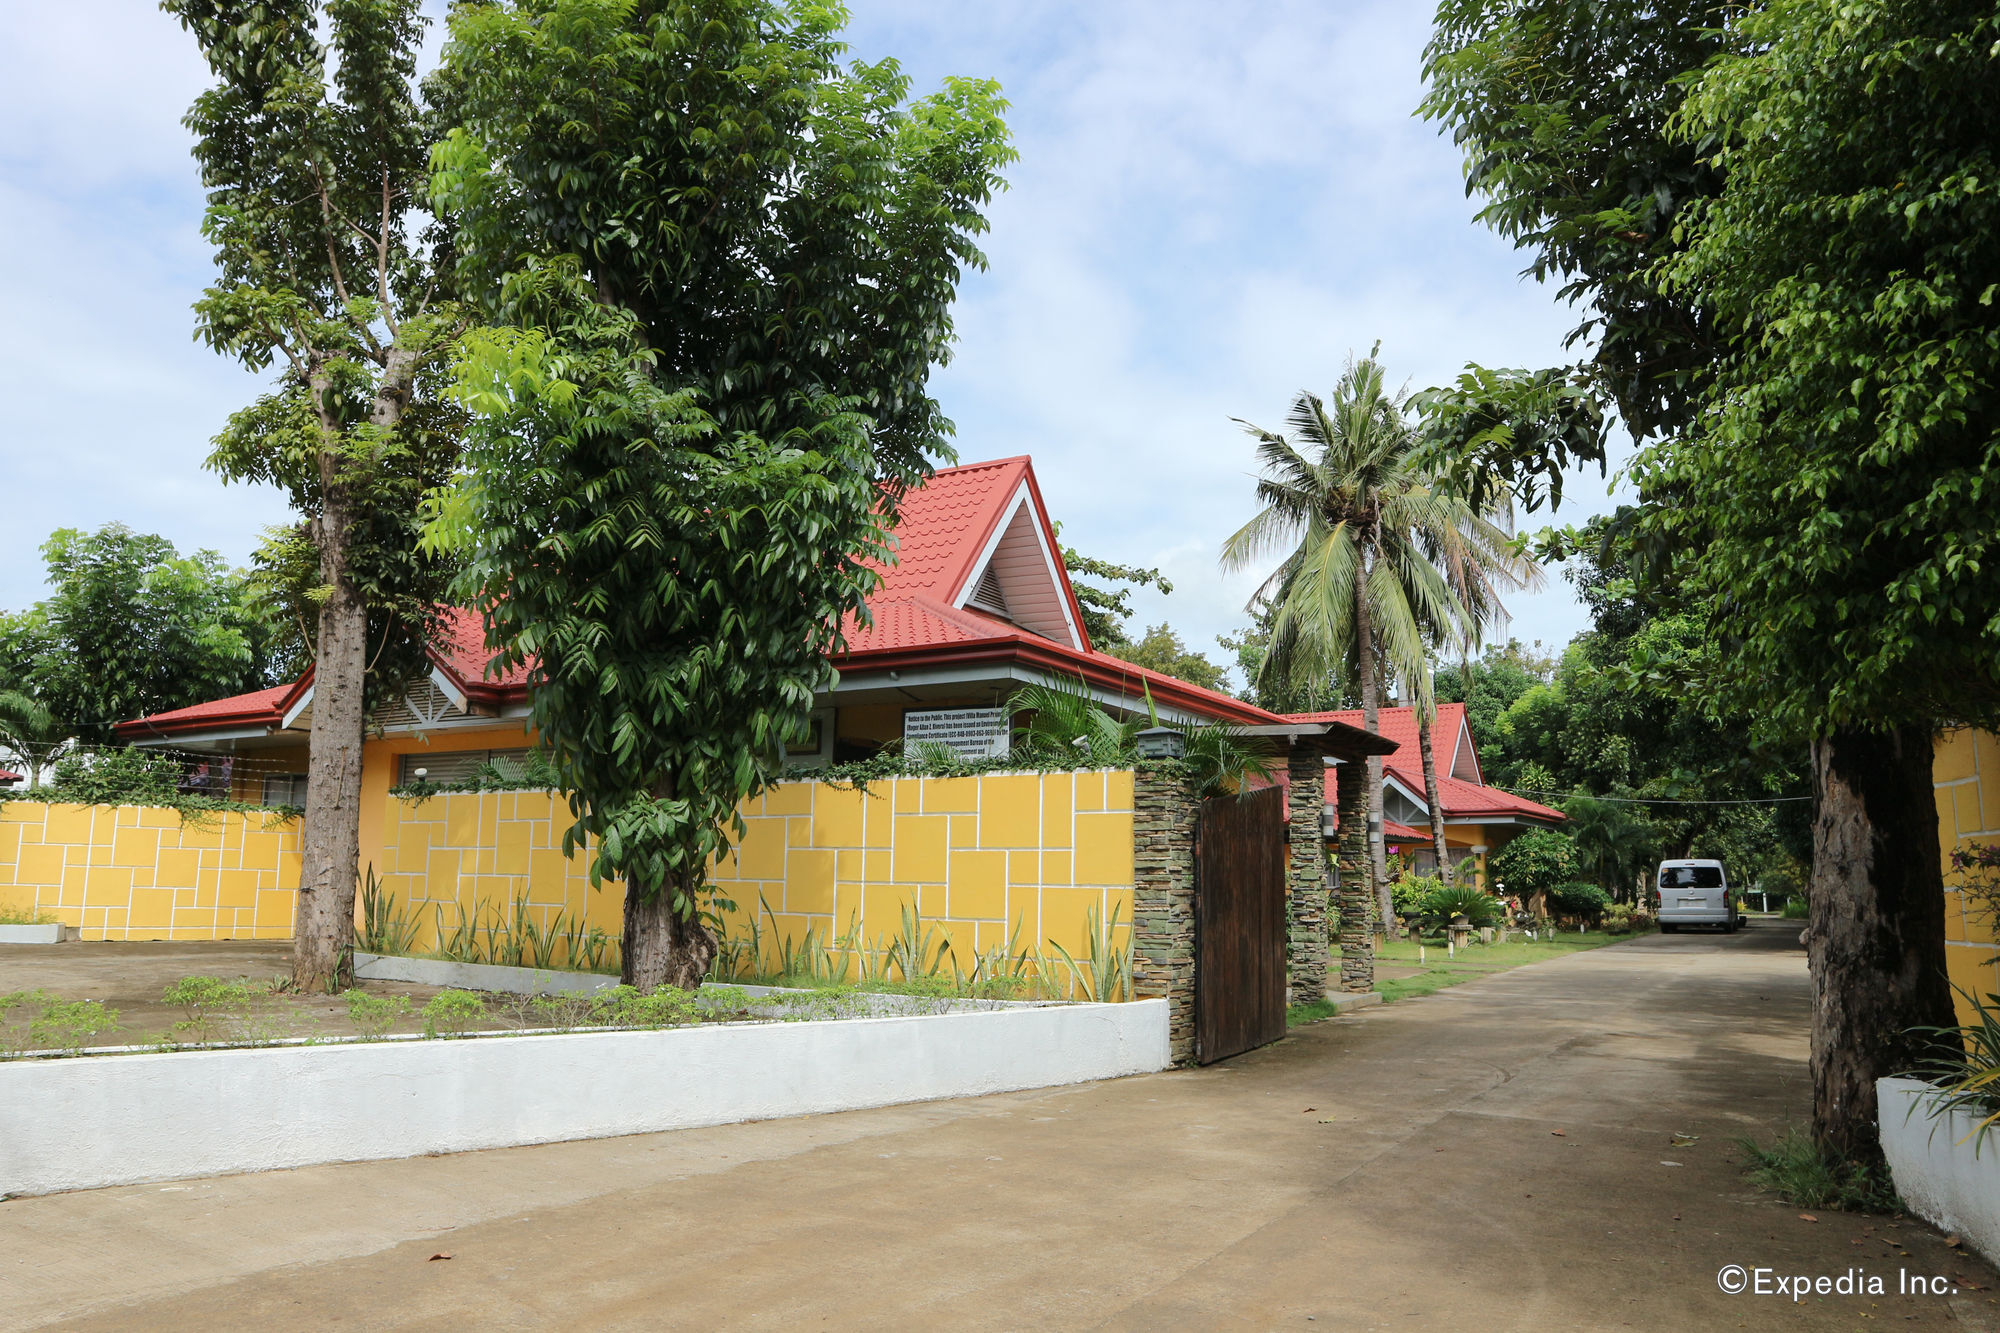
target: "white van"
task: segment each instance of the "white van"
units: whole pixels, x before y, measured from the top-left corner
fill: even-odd
[[[1730,934],[1743,924],[1738,896],[1730,885],[1722,862],[1718,860],[1689,859],[1664,861],[1659,863],[1655,899],[1658,919],[1662,933],[1674,933],[1684,926],[1715,926]]]

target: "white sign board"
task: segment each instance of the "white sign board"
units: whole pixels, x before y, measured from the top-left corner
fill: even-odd
[[[974,709],[906,710],[903,721],[903,737],[907,748],[925,742],[946,745],[967,760],[1003,756],[1010,752],[1010,715],[1006,708]]]

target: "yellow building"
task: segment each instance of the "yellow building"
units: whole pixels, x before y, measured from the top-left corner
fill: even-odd
[[[1959,991],[1984,997],[2000,992],[2000,922],[1977,898],[1963,891],[1965,875],[1952,869],[1951,852],[1977,845],[2000,845],[2000,736],[1969,728],[1957,728],[1942,735],[1936,745],[1933,774],[1940,825],[1940,848],[1946,879],[1946,942],[1948,976]],[[1958,1000],[1962,1021],[1971,1021],[1971,1009],[1962,993]]]

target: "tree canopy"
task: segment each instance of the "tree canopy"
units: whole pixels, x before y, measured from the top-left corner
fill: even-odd
[[[531,666],[533,719],[577,816],[565,849],[593,840],[593,875],[625,878],[627,981],[697,985],[715,946],[698,919],[707,863],[727,849],[738,803],[768,780],[832,673],[826,658],[871,591],[902,491],[927,477],[950,429],[926,387],[953,339],[949,307],[963,269],[984,263],[975,242],[1009,150],[997,87],[962,78],[915,102],[894,62],[845,62],[838,6],[730,0],[605,5],[579,0],[526,0],[455,10],[444,72],[458,90],[463,123],[434,154],[434,195],[454,222],[460,279],[493,327],[475,336],[460,372],[460,399],[477,412],[466,480],[439,517],[437,532],[471,556],[470,591],[504,660]]]
[[[183,557],[166,538],[111,524],[93,532],[59,528],[42,547],[52,595],[25,611],[0,617],[0,688],[23,694],[53,715],[46,726],[19,724],[46,741],[55,730],[93,744],[110,743],[115,723],[275,684],[271,649],[279,636],[267,603],[256,595],[245,572],[230,569],[217,552],[203,550]]]

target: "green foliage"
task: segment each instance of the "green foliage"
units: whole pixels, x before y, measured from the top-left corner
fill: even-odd
[[[925,385],[951,343],[950,305],[962,267],[983,262],[974,242],[1008,150],[997,88],[962,79],[915,103],[894,64],[843,63],[835,9],[735,0],[672,6],[527,0],[455,10],[445,66],[464,123],[434,153],[434,199],[452,218],[461,279],[495,327],[468,342],[457,398],[476,413],[466,480],[441,509],[433,533],[472,561],[467,592],[485,608],[488,638],[508,664],[530,666],[534,723],[576,814],[564,850],[593,841],[592,877],[617,876],[692,920],[707,863],[726,848],[739,802],[766,783],[832,672],[825,659],[875,583],[901,491],[926,477],[948,427]]]
[[[60,918],[46,911],[0,903],[0,925],[45,925],[58,923]]]
[[[1140,640],[1115,643],[1100,650],[1116,658],[1213,691],[1228,693],[1228,668],[1214,663],[1198,652],[1190,650],[1171,627],[1164,623],[1148,627]]]
[[[1440,882],[1418,901],[1422,918],[1429,927],[1436,928],[1446,925],[1462,914],[1472,926],[1489,927],[1501,924],[1504,918],[1504,908],[1498,900],[1468,884],[1445,885]]]
[[[1789,0],[1747,10],[1731,31],[1731,48],[1692,80],[1674,126],[1687,150],[1701,153],[1726,182],[1678,221],[1686,248],[1663,267],[1670,295],[1706,306],[1734,338],[1686,435],[1652,451],[1638,470],[1643,494],[1673,499],[1648,510],[1644,527],[1685,581],[1714,595],[1729,643],[1712,658],[1713,677],[1731,700],[1815,735],[1846,725],[1866,730],[2000,717],[2000,570],[1990,496],[2000,477],[2000,170],[1992,127],[2000,117],[2000,85],[1992,64],[2000,17],[1984,0]]]
[[[1934,1048],[1939,1053],[1912,1075],[1936,1086],[1939,1090],[1930,1106],[1938,1114],[1956,1111],[1969,1115],[1974,1121],[1972,1136],[1976,1155],[1990,1135],[2000,1134],[2000,993],[1991,993],[1982,998],[1961,992],[1972,1006],[1973,1020],[1959,1027],[1925,1030],[1938,1040]]]
[[[412,1001],[406,996],[375,996],[358,989],[346,991],[348,1017],[358,1032],[366,1039],[379,1039],[410,1014]]]
[[[485,1004],[479,996],[469,991],[449,988],[442,990],[427,1003],[421,1012],[425,1036],[431,1038],[462,1036],[485,1018]]]
[[[417,920],[396,911],[395,894],[383,894],[374,868],[371,863],[366,869],[360,895],[363,920],[356,944],[362,951],[386,955],[403,955],[409,952],[420,930]]]
[[[1555,885],[1548,893],[1547,901],[1552,913],[1558,916],[1593,922],[1600,920],[1612,903],[1611,895],[1600,885],[1578,881]]]
[[[1412,919],[1422,916],[1425,910],[1424,903],[1429,896],[1447,888],[1441,877],[1405,874],[1391,882],[1390,888],[1393,912],[1401,919]]]
[[[91,1038],[114,1033],[122,1029],[117,1010],[95,1000],[64,1001],[52,997],[44,1001],[39,1016],[31,1021],[28,1032],[29,1043],[36,1048],[58,1050],[80,1050]]]
[[[726,1009],[743,1007],[743,993],[722,988],[718,993],[697,994],[664,985],[648,993],[622,985],[602,989],[591,994],[590,1021],[606,1026],[652,1029],[686,1026],[703,1022],[709,1015],[710,1007]]]
[[[115,723],[272,684],[270,652],[276,636],[268,610],[243,573],[232,570],[211,550],[183,557],[167,539],[112,524],[90,533],[68,528],[56,530],[42,548],[52,594],[27,611],[0,617],[0,685],[30,697],[47,715],[29,715],[13,707],[0,744],[36,764],[47,762],[57,744],[73,735],[91,743],[112,743]]]
[[[0,688],[0,754],[23,769],[30,789],[40,785],[43,772],[66,747],[71,738],[71,728],[48,707],[32,696],[18,690]]]
[[[1782,919],[1791,920],[1808,920],[1810,913],[1809,903],[1804,897],[1793,897],[1787,899],[1782,906],[1780,914]]]
[[[1332,672],[1266,676],[1262,669],[1270,649],[1273,622],[1278,609],[1269,596],[1254,596],[1248,608],[1252,623],[1234,634],[1218,636],[1217,643],[1230,657],[1246,683],[1239,696],[1258,707],[1277,713],[1312,713],[1358,708],[1361,703],[1348,678]]]
[[[1422,71],[1429,88],[1421,112],[1448,127],[1464,154],[1467,189],[1485,200],[1479,218],[1528,254],[1528,275],[1564,280],[1560,295],[1585,311],[1568,342],[1588,349],[1581,366],[1547,371],[1491,371],[1475,366],[1439,399],[1432,427],[1482,469],[1495,472],[1531,500],[1539,484],[1559,498],[1561,471],[1575,462],[1604,460],[1605,436],[1593,400],[1614,405],[1623,424],[1641,437],[1677,429],[1687,421],[1716,349],[1713,322],[1701,303],[1664,287],[1657,266],[1680,249],[1679,227],[1691,202],[1715,195],[1722,178],[1700,143],[1683,141],[1669,132],[1688,90],[1683,78],[1722,50],[1731,5],[1714,0],[1675,0],[1638,7],[1611,0],[1440,0]]]
[[[1131,616],[1130,599],[1134,588],[1156,586],[1163,595],[1173,592],[1173,584],[1156,568],[1143,568],[1112,563],[1087,556],[1065,545],[1060,549],[1082,614],[1086,635],[1096,650],[1121,656],[1116,650],[1131,643],[1124,630]],[[1130,586],[1113,588],[1103,584],[1125,584]]]
[[[1574,861],[1574,843],[1567,834],[1547,829],[1531,829],[1510,841],[1488,860],[1489,878],[1499,892],[1524,898],[1538,892],[1551,892],[1571,880]]]
[[[1805,1130],[1790,1127],[1767,1148],[1747,1136],[1737,1142],[1747,1157],[1746,1173],[1758,1185],[1797,1207],[1891,1214],[1905,1211],[1885,1168],[1837,1160],[1826,1153]]]
[[[163,1003],[181,1008],[186,1017],[173,1025],[173,1032],[189,1034],[197,1042],[210,1042],[220,1035],[219,1024],[246,1007],[265,993],[263,988],[241,979],[231,980],[210,976],[195,975],[182,978],[166,988],[162,996]]]
[[[171,806],[181,799],[182,765],[175,756],[134,748],[115,748],[67,756],[57,764],[51,784],[36,796],[52,801],[94,805],[132,805]]]
[[[1048,942],[1061,958],[1069,973],[1068,996],[1095,1002],[1113,1002],[1126,997],[1132,985],[1132,944],[1129,929],[1122,941],[1118,938],[1120,909],[1115,903],[1107,919],[1094,906],[1086,911],[1086,958],[1081,965],[1061,943],[1052,938]]]
[[[1027,716],[1027,722],[1016,726],[1014,739],[1019,751],[1054,758],[1067,756],[1074,768],[1115,767],[1130,763],[1136,754],[1135,739],[1148,720],[1140,717],[1116,718],[1098,704],[1087,683],[1081,678],[1058,677],[1052,684],[1022,686],[1007,700],[1010,713]]]

